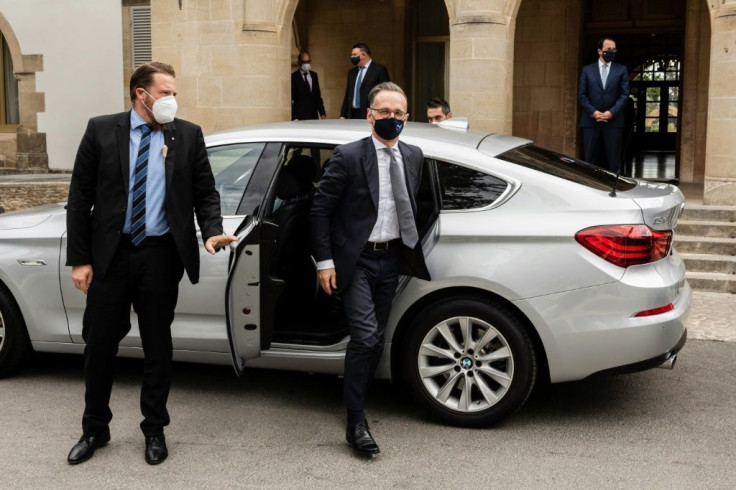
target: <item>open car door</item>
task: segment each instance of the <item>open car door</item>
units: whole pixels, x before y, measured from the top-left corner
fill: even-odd
[[[238,376],[242,375],[247,360],[259,357],[261,352],[261,337],[262,333],[261,324],[260,291],[260,228],[258,220],[254,217],[247,216],[237,235],[239,240],[231,244],[231,261],[226,288],[225,300],[227,328],[234,368]]]

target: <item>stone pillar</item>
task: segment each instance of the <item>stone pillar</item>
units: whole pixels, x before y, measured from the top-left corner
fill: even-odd
[[[736,137],[736,64],[736,0],[723,0],[723,4],[712,10],[712,29],[708,117],[704,193],[703,203],[713,205],[736,205],[736,152],[733,147]]]
[[[468,116],[472,128],[480,129],[509,134],[512,128],[513,64],[515,17],[504,1],[472,1],[456,0],[454,9],[448,8],[450,16],[450,99],[454,115]]]

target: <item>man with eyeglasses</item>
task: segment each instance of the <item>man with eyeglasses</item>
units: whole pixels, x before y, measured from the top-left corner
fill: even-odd
[[[326,115],[322,97],[317,73],[311,70],[311,57],[309,53],[305,51],[301,51],[298,56],[299,65],[299,69],[293,72],[291,76],[291,97],[292,111],[291,116],[292,120],[303,120],[324,119]]]
[[[386,81],[371,89],[366,119],[371,124],[371,135],[363,139],[337,147],[326,164],[314,200],[310,216],[313,243],[321,288],[329,295],[337,292],[342,298],[350,335],[345,357],[344,396],[347,413],[346,439],[356,454],[369,457],[380,452],[370,432],[364,410],[366,391],[382,356],[384,345],[384,334],[400,274],[429,280],[415,219],[417,211],[415,197],[421,178],[423,155],[420,148],[400,142],[399,136],[408,118],[406,97],[400,86]]]
[[[578,92],[582,110],[580,125],[583,129],[584,159],[588,162],[614,172],[620,171],[623,130],[625,122],[624,109],[629,93],[629,77],[627,68],[623,64],[612,63],[617,53],[615,40],[606,37],[599,40],[597,46],[598,60],[584,67],[581,73]]]

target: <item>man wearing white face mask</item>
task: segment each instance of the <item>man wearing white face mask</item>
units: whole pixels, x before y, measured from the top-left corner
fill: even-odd
[[[326,114],[321,93],[319,81],[317,73],[311,70],[311,57],[308,52],[303,51],[299,53],[298,58],[300,68],[292,73],[291,78],[291,94],[292,120],[297,120],[324,119]]]
[[[130,329],[131,304],[137,315],[145,363],[140,405],[144,420],[139,424],[145,437],[145,460],[150,464],[162,463],[168,455],[163,430],[170,420],[166,407],[170,386],[172,363],[171,325],[178,296],[178,284],[185,270],[192,284],[199,280],[199,253],[192,215],[194,210],[207,251],[211,254],[238,238],[223,234],[220,204],[201,129],[191,123],[176,118],[176,84],[174,70],[170,65],[156,62],[140,66],[131,76],[129,93],[134,107],[128,112],[91,118],[75,159],[67,207],[67,266],[71,266],[74,286],[88,296],[83,319],[83,337],[85,341],[85,408],[82,421],[83,435],[68,455],[69,464],[83,463],[110,440],[109,423],[112,417],[109,402],[113,381],[113,364],[119,343]]]

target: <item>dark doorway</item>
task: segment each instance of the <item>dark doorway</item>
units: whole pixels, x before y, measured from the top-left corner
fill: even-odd
[[[444,0],[413,0],[411,4],[412,60],[412,73],[410,101],[410,112],[414,121],[427,122],[426,115],[426,102],[434,97],[448,98],[449,80],[449,20]]]
[[[628,131],[629,137],[623,140],[624,150],[623,173],[633,177],[659,181],[679,181],[679,164],[680,96],[683,66],[681,62],[684,49],[685,27],[685,0],[609,0],[605,2],[593,0],[584,0],[583,44],[581,66],[594,61],[597,57],[595,46],[599,37],[608,36],[615,38],[618,50],[616,62],[627,65],[630,75],[631,96],[635,113]]]

